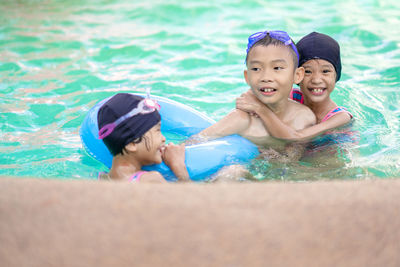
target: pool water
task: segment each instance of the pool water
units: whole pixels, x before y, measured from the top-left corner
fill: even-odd
[[[248,35],[264,29],[287,30],[295,41],[313,31],[326,33],[338,40],[341,46],[343,70],[341,80],[333,94],[333,99],[340,105],[348,107],[356,118],[352,129],[360,133],[359,141],[345,148],[346,153],[337,153],[331,165],[332,157],[322,155],[315,160],[298,162],[295,166],[261,162],[254,162],[253,170],[259,179],[355,179],[400,177],[400,33],[400,2],[396,0],[376,1],[259,1],[255,0],[237,1],[132,1],[128,0],[108,1],[34,1],[6,1],[0,2],[0,175],[91,179],[106,168],[102,164],[91,158],[83,150],[79,136],[79,127],[87,111],[98,101],[118,92],[143,92],[150,87],[152,94],[163,96],[186,104],[217,120],[234,108],[235,98],[247,89],[243,76],[246,43]]]

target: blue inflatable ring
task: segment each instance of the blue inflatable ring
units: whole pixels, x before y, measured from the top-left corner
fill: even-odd
[[[233,135],[194,145],[188,145],[185,149],[185,162],[191,179],[197,181],[204,180],[224,166],[235,164],[242,164],[248,162],[259,154],[257,147],[248,140],[237,135]],[[186,138],[210,126],[214,121],[201,113],[187,106],[175,101],[163,97],[155,96],[151,97],[157,100],[161,107],[160,111],[161,119],[161,129],[164,134],[168,133],[182,135]],[[99,108],[110,98],[106,98],[91,108],[84,119],[80,129],[80,136],[84,147],[88,154],[110,168],[112,163],[112,156],[102,141],[98,137],[97,115]],[[154,170],[160,172],[167,180],[172,181],[176,180],[175,176],[169,168],[163,163],[155,165],[147,166],[142,169],[149,170]]]

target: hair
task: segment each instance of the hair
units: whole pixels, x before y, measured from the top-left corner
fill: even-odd
[[[255,43],[253,45],[249,50],[247,54],[246,53],[246,58],[245,62],[247,67],[248,61],[248,55],[253,48],[257,46],[264,46],[266,47],[270,45],[287,47],[289,49],[292,56],[293,61],[294,65],[294,69],[296,69],[298,66],[298,60],[297,56],[295,52],[291,47],[290,45],[285,45],[283,42],[273,38],[268,34],[266,36]],[[295,44],[292,39],[291,39],[294,45],[296,45]]]
[[[138,143],[142,142],[142,141],[144,138],[144,136],[142,136],[138,138],[131,141],[130,143],[138,144]],[[120,152],[121,155],[124,155],[124,153],[129,154],[129,152],[127,151],[125,147],[124,146]],[[146,143],[146,148],[147,146],[147,141]]]
[[[130,143],[138,144],[142,142],[143,141],[145,142],[145,146],[148,152],[149,150],[150,152],[150,147],[149,142],[150,142],[147,137],[146,138],[144,134],[143,136],[140,137],[131,141]],[[124,153],[128,154],[130,153],[126,150],[125,146],[124,149],[123,147],[120,153],[122,155],[124,155]]]

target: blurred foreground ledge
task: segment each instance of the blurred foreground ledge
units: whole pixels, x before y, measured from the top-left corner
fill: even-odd
[[[212,266],[400,266],[400,179],[353,181],[335,181],[304,183],[240,183],[218,184],[138,184],[103,182],[84,180],[53,180],[33,178],[13,178],[1,177],[0,182],[0,266]]]

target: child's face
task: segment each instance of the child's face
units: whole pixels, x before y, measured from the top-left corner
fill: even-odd
[[[305,98],[309,99],[312,102],[320,102],[328,98],[331,93],[334,89],[336,81],[336,72],[334,66],[329,62],[325,60],[321,59],[313,59],[308,61],[307,61],[302,65],[305,70],[305,74],[300,86]]]
[[[158,164],[162,162],[162,151],[161,153],[162,148],[165,144],[166,139],[161,132],[161,124],[160,122],[154,126],[148,131],[144,134],[142,141],[138,145],[138,154],[140,157],[143,165],[154,164]]]
[[[247,69],[244,73],[246,81],[258,99],[265,104],[276,104],[282,101],[287,101],[290,92],[294,83],[300,82],[302,78],[302,68],[295,69],[293,58],[289,47],[269,45],[270,46],[263,46],[259,45],[252,48],[249,53],[247,59]]]

